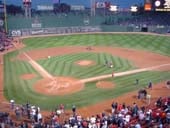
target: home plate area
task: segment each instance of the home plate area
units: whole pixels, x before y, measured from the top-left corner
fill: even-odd
[[[77,81],[79,80],[71,77],[56,77],[53,79],[46,78],[39,80],[39,81],[35,83],[34,88],[36,92],[46,95],[62,95],[71,94],[79,91],[83,89],[84,88],[84,84]]]

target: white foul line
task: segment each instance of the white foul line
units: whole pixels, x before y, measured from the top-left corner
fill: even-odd
[[[36,71],[39,71],[37,72],[41,74],[40,75],[44,78],[48,78],[52,80],[54,80],[54,77],[49,73],[41,66],[36,62],[28,55],[24,52],[22,52],[23,54],[29,61],[28,61]],[[17,50],[19,48],[13,43]]]
[[[34,68],[36,70],[45,78],[49,78],[53,80],[55,78],[50,74],[41,66],[36,62],[29,56],[24,52],[23,53],[29,60],[29,62]]]
[[[167,66],[170,66],[170,64],[161,64],[163,65],[159,65],[146,68],[137,69],[123,72],[115,73],[113,74],[115,78],[116,77],[128,75],[134,74],[146,71],[150,71],[156,69]],[[105,75],[94,77],[89,78],[80,80],[77,82],[84,83],[90,82],[94,81],[108,78],[112,77],[112,74],[109,74]]]

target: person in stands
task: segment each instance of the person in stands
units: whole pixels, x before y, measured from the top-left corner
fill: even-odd
[[[148,85],[148,88],[151,89],[152,89],[153,84],[152,84],[151,80]]]
[[[73,115],[76,115],[76,106],[74,105],[73,104],[72,109]]]

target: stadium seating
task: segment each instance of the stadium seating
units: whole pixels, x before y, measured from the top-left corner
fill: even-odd
[[[12,116],[15,112],[15,116],[12,117],[10,113],[0,112],[0,126],[13,127],[22,127],[26,128],[31,126],[35,128],[39,128],[43,127],[48,128],[48,127],[63,128],[61,127],[68,128],[121,128],[128,127],[132,128],[145,127],[163,127],[167,128],[170,124],[170,97],[161,97],[157,99],[155,103],[150,105],[151,106],[143,106],[139,107],[135,102],[132,106],[127,106],[126,104],[116,103],[116,105],[113,101],[112,109],[114,108],[116,110],[108,114],[102,112],[96,115],[92,115],[91,117],[83,117],[77,113],[72,114],[66,117],[66,115],[60,106],[48,116],[44,118],[41,114],[40,108],[35,106],[32,106],[28,103],[24,105],[20,106],[15,106]]]

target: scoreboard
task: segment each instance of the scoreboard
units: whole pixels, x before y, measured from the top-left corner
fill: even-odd
[[[170,0],[145,0],[144,5],[144,10],[147,11],[166,11],[164,12],[169,11],[170,13]]]

